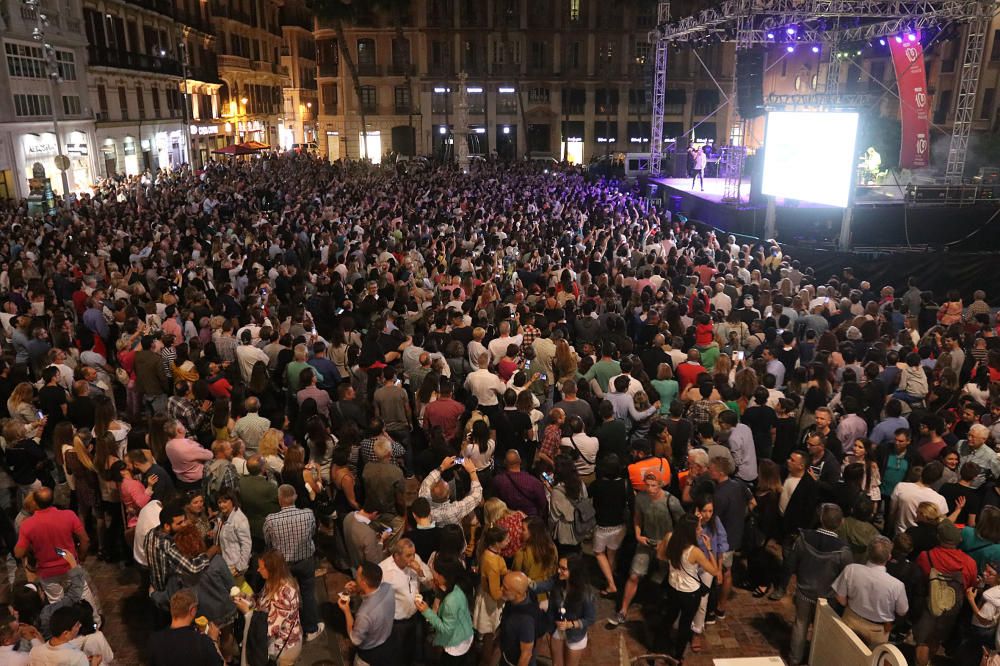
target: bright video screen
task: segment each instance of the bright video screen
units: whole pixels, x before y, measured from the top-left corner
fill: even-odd
[[[856,138],[859,114],[848,112],[798,112],[774,111],[767,114],[762,187],[763,194],[838,207],[847,207],[854,178]]]

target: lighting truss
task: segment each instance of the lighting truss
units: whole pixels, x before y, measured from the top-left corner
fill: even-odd
[[[759,44],[792,43],[821,44],[831,52],[842,43],[862,43],[908,31],[925,29],[952,23],[970,23],[968,39],[964,43],[960,84],[946,173],[949,182],[961,183],[978,82],[979,67],[990,19],[1000,8],[1000,0],[921,0],[917,1],[839,0],[725,0],[720,4],[674,22],[664,21],[661,12],[657,28],[649,33],[649,42],[655,45],[657,55],[665,45],[690,46],[714,42],[736,42],[736,52]],[[662,136],[663,104],[656,105],[655,85],[666,83],[666,54],[662,59],[657,58],[654,79],[652,126],[662,128],[653,132]],[[834,63],[826,84],[827,93],[836,94],[839,63]],[[650,170],[659,175],[660,161],[655,156]],[[784,30],[794,26],[795,33],[789,36]],[[662,145],[652,144],[651,150],[662,150]],[[669,17],[669,3],[661,2],[660,7],[666,5]]]

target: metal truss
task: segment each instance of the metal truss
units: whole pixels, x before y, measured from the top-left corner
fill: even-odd
[[[815,93],[802,95],[792,94],[770,94],[766,100],[766,105],[768,109],[797,107],[813,107],[829,109],[858,109],[871,107],[880,100],[880,96],[868,94]]]
[[[834,95],[839,91],[840,66],[833,55],[839,44],[868,41],[905,32],[952,23],[969,23],[962,61],[963,65],[946,171],[948,183],[960,183],[963,175],[983,52],[991,18],[1000,7],[1000,0],[725,0],[718,5],[674,22],[664,22],[661,15],[656,30],[649,32],[649,41],[656,44],[657,52],[667,44],[688,45],[716,41],[737,43],[737,50],[757,44],[770,44],[794,41],[824,45],[829,55],[825,89],[827,94]],[[666,54],[661,65],[658,57],[653,81],[666,86]],[[653,123],[662,123],[662,104],[659,119],[654,108]],[[785,29],[794,26],[794,36],[785,35]]]
[[[665,96],[668,65],[668,56],[669,44],[667,40],[658,38],[654,42],[654,64],[650,148],[650,158],[649,171],[651,175],[657,176],[661,175],[663,152],[663,134]],[[658,2],[658,25],[665,25],[670,19],[670,2]]]
[[[734,120],[729,132],[728,149],[723,151],[721,166],[724,177],[723,201],[740,203],[743,171],[746,155],[746,138],[749,131],[749,122],[745,119],[737,119],[733,113]],[[736,40],[734,56],[738,63],[740,53],[753,48],[752,30],[753,24],[752,8],[753,0],[740,0],[735,3],[736,19]],[[734,61],[734,71],[730,99],[730,103],[738,98],[738,86],[737,69]]]
[[[980,75],[981,63],[986,39],[991,20],[993,6],[997,3],[984,1],[979,3],[977,16],[970,22],[966,38],[959,90],[956,105],[945,175],[948,184],[962,184],[969,138],[973,121],[975,101]]]

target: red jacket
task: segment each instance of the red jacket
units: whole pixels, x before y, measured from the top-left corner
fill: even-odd
[[[956,548],[947,548],[938,546],[930,550],[922,552],[917,558],[916,563],[925,577],[929,576],[931,566],[943,573],[959,572],[963,573],[964,587],[968,588],[976,585],[977,575],[977,566],[975,560],[962,551]]]

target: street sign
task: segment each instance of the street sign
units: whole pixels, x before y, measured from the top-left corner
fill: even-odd
[[[68,157],[64,155],[57,155],[54,159],[54,163],[59,170],[63,171],[67,170],[70,166],[70,161]]]

